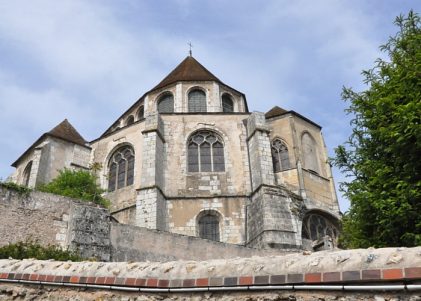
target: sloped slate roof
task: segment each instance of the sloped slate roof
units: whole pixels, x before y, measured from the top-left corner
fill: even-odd
[[[180,81],[215,81],[222,82],[218,78],[209,71],[194,58],[192,56],[188,56],[172,71],[156,86],[152,90],[158,89],[174,83]]]
[[[59,124],[51,130],[47,132],[42,135],[22,154],[11,166],[16,167],[21,159],[27,154],[46,137],[49,136],[57,138],[76,144],[87,147],[86,141],[77,131],[70,123],[66,118]]]

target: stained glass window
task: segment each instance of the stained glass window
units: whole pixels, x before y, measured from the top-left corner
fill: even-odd
[[[199,90],[192,90],[188,95],[188,111],[191,112],[205,112],[207,111],[206,104],[206,95],[203,91]]]
[[[234,111],[234,107],[233,102],[231,98],[228,94],[224,94],[222,97],[222,102],[223,112],[232,112]]]
[[[209,214],[204,215],[200,218],[198,223],[199,225],[199,236],[202,238],[211,240],[218,241],[220,240],[219,229],[219,221],[218,216],[209,213]]]
[[[161,113],[170,113],[174,112],[174,99],[172,94],[166,94],[160,98],[158,102],[158,112]]]
[[[135,161],[133,148],[129,146],[123,146],[115,151],[111,157],[109,163],[108,186],[108,190],[111,191],[133,184],[134,180],[134,163]]]
[[[187,148],[188,148],[187,160],[188,168],[188,172],[222,172],[225,170],[224,157],[224,150],[221,138],[213,132],[209,131],[199,131],[190,137]]]
[[[290,163],[289,158],[288,149],[284,142],[283,142],[279,139],[275,139],[272,143],[271,147],[274,172],[278,172],[289,169],[290,167]]]

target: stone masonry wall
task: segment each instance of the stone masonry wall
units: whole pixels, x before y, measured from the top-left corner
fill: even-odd
[[[205,260],[218,258],[223,259],[241,257],[250,257],[260,255],[279,255],[285,253],[281,250],[260,250],[237,245],[224,243],[201,239],[197,237],[188,236],[127,225],[122,224],[112,223],[111,228],[112,260],[117,262],[122,261],[157,261],[164,262],[183,259],[186,260]]]
[[[64,248],[77,249],[80,254],[86,258],[93,257],[102,260],[110,260],[109,222],[108,211],[85,202],[80,202],[76,200],[69,198],[41,192],[32,192],[27,195],[23,195],[11,190],[0,187],[0,245],[4,245],[28,240],[37,241],[43,245],[58,245]]]

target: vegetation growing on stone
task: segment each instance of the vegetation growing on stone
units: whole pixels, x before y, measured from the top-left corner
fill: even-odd
[[[32,190],[29,188],[25,186],[21,185],[11,182],[1,182],[0,180],[0,187],[6,188],[17,192],[22,195],[28,195]]]
[[[57,177],[49,183],[37,187],[38,190],[69,197],[93,202],[102,206],[107,207],[109,206],[109,201],[100,195],[105,191],[100,188],[96,181],[96,177],[92,172],[81,170],[62,169],[58,177]]]
[[[388,55],[388,60],[377,59],[373,69],[362,72],[365,82],[369,87],[366,91],[356,92],[349,88],[343,88],[342,98],[350,104],[347,112],[353,116],[351,123],[354,131],[346,143],[335,149],[336,157],[332,162],[351,178],[350,182],[342,183],[341,188],[351,203],[350,208],[343,220],[343,234],[341,241],[344,247],[354,248],[359,247],[412,246],[421,245],[421,81],[421,24],[419,15],[411,11],[408,15],[397,17],[395,23],[399,28],[399,32],[380,48]]]
[[[23,259],[32,258],[40,260],[47,260],[51,259],[61,261],[65,261],[69,260],[74,261],[82,261],[83,259],[76,252],[65,250],[63,250],[57,246],[53,245],[42,246],[37,242],[29,241],[21,242],[10,244],[0,247],[0,259],[6,259],[10,258],[17,259]]]

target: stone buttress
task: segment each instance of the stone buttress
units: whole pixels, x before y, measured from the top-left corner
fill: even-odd
[[[155,113],[146,117],[145,124],[145,129],[142,133],[143,137],[143,157],[141,173],[141,185],[137,192],[136,209],[136,225],[151,229],[166,230],[166,201],[163,193],[164,181],[164,137],[164,124],[159,114]]]
[[[294,249],[301,248],[301,236],[297,219],[291,212],[292,201],[283,187],[275,185],[275,179],[273,171],[269,134],[270,130],[266,124],[264,113],[253,112],[247,120],[247,137],[252,185],[252,190],[249,204],[247,210],[247,245],[252,247],[267,248],[275,248]]]

